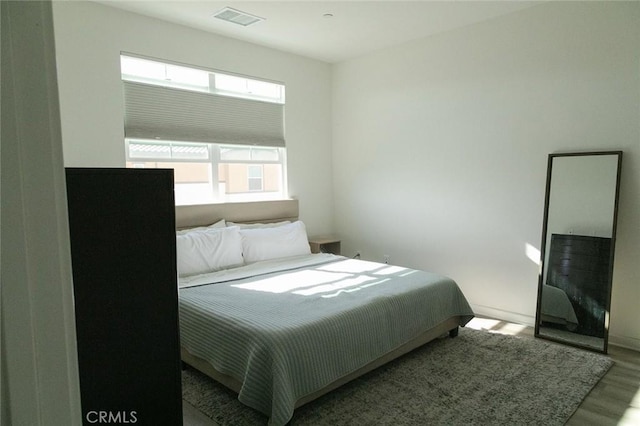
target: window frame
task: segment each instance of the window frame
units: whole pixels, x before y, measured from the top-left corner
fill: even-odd
[[[247,166],[247,184],[249,192],[264,192],[264,165],[269,163],[262,163],[258,164],[248,163]],[[251,181],[258,181],[259,179],[260,185],[260,189],[251,189]],[[251,171],[252,167],[255,171],[258,167],[260,171],[260,177],[251,176]]]
[[[187,174],[178,177],[179,184],[184,186],[181,198],[176,195],[176,205],[281,199],[288,199],[287,161],[284,134],[285,85],[281,82],[144,56],[120,51],[120,69],[125,95],[125,154],[127,167],[155,167],[174,164]],[[154,157],[152,148],[142,157],[131,155],[131,142],[146,144],[207,146],[207,158],[174,158],[175,151],[159,152],[159,157]],[[261,165],[261,190],[249,190],[248,168],[245,172],[247,180],[243,183],[236,167],[230,167],[235,174],[221,169],[220,164]],[[210,123],[211,110],[218,118],[220,110],[232,115],[230,122],[242,117],[241,129],[249,129],[245,134],[234,128],[226,129],[225,121]],[[184,164],[207,164],[209,175],[205,185],[211,184],[211,188],[189,186],[205,179],[204,170],[198,170],[193,175]],[[186,105],[200,109],[201,114],[189,114],[186,118],[173,114],[173,105]],[[243,152],[235,153],[236,159],[223,159],[222,147],[250,149],[248,160]],[[256,159],[252,149],[274,149],[278,159]],[[279,168],[268,171],[268,182],[265,178],[267,164],[277,164]],[[198,129],[198,132],[182,132],[185,122],[193,124],[185,127]],[[159,114],[145,115],[148,110],[162,112]],[[141,108],[151,101],[154,108]],[[129,112],[128,93],[133,106]],[[161,130],[178,129],[174,133]],[[276,190],[275,179],[276,175],[279,181]],[[170,105],[163,109],[157,106]],[[202,201],[196,201],[199,195]],[[269,154],[261,156],[269,158]]]
[[[213,200],[197,202],[192,204],[235,202],[226,198],[236,198],[240,195],[248,201],[261,201],[265,199],[272,199],[267,196],[261,197],[257,194],[267,194],[271,191],[264,191],[264,165],[269,164],[280,165],[281,171],[279,197],[273,199],[288,199],[288,192],[286,158],[286,147],[261,147],[250,145],[235,145],[193,142],[172,141],[125,138],[125,145],[126,163],[132,163],[134,168],[136,163],[196,163],[209,165],[211,189]],[[261,190],[253,190],[249,189],[244,193],[220,194],[220,182],[218,170],[221,164],[245,164],[249,166],[260,166],[262,171],[261,182]],[[131,142],[160,145],[180,145],[207,146],[209,159],[194,159],[151,157],[131,157],[130,152],[130,146]],[[278,160],[244,159],[221,159],[220,150],[224,147],[234,148],[273,149],[278,153]],[[176,197],[176,205],[191,205],[189,204],[179,204]],[[247,183],[250,178],[247,172]]]
[[[211,69],[164,60],[160,60],[124,52],[121,52],[120,56],[121,64],[121,79],[125,81],[137,82],[159,86],[182,89],[196,92],[207,93],[223,96],[254,100],[285,105],[286,101],[286,86],[281,82],[248,76],[230,72]],[[127,73],[123,72],[123,62],[128,59],[151,62],[165,67],[165,76],[167,67],[176,67],[189,69],[195,71],[199,71],[208,74],[208,83],[207,87],[195,84],[191,84],[180,82],[174,82],[168,78],[162,79],[146,76]],[[256,94],[247,91],[240,91],[222,87],[218,87],[216,80],[216,76],[227,77],[244,80],[247,85],[252,82],[269,84],[278,86],[279,97]]]

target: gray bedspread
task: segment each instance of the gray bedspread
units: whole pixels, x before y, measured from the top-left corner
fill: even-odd
[[[251,269],[258,275],[242,279],[180,288],[180,325],[182,346],[192,354],[206,360],[219,371],[235,378],[243,384],[238,397],[241,402],[270,416],[270,424],[283,425],[292,417],[296,401],[395,349],[425,331],[453,316],[461,316],[460,326],[466,324],[473,316],[472,310],[455,282],[448,278],[427,272],[329,255],[310,255],[314,261],[308,266],[297,268],[295,263],[286,265],[281,272],[270,272],[273,268],[266,269],[262,275],[255,265]]]

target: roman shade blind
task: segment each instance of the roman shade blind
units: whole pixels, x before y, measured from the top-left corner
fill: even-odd
[[[132,138],[227,144],[257,145],[262,146],[285,147],[284,130],[284,104],[275,103],[153,85],[123,80],[125,103],[125,138]]]

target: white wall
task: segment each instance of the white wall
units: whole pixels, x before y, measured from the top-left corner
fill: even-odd
[[[379,260],[387,253],[392,263],[436,271],[456,279],[477,312],[533,325],[539,267],[526,256],[526,244],[540,248],[547,155],[555,151],[624,150],[610,333],[611,342],[640,349],[640,261],[640,36],[640,2],[550,2],[513,14],[374,53],[336,65],[333,78],[333,153],[335,221],[346,254],[360,250],[365,258]]]
[[[309,233],[324,233],[332,230],[331,135],[331,66],[325,63],[145,17],[92,2],[54,2],[54,15],[65,166],[125,167],[123,121],[123,100],[119,58],[121,51],[284,82],[286,86],[286,130],[289,194],[300,199],[300,217],[305,221]]]

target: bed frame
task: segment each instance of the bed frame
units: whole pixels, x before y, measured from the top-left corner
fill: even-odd
[[[252,202],[181,206],[176,206],[176,228],[181,229],[212,224],[222,219],[236,223],[275,222],[286,220],[294,221],[298,219],[299,208],[297,200],[280,200],[276,201]],[[323,395],[435,339],[443,336],[448,333],[450,337],[456,337],[461,319],[458,315],[448,319],[378,359],[374,360],[357,370],[336,380],[319,390],[303,397],[296,402],[295,409],[318,398]],[[242,385],[240,381],[228,375],[219,372],[208,362],[188,352],[185,348],[181,348],[181,360],[239,394]]]
[[[297,220],[299,215],[298,200],[290,200],[264,201],[251,202],[196,205],[176,206],[176,227],[179,229],[201,226],[212,224],[222,219],[233,222],[240,223],[254,223],[258,222],[269,223],[288,220],[293,221]]]

